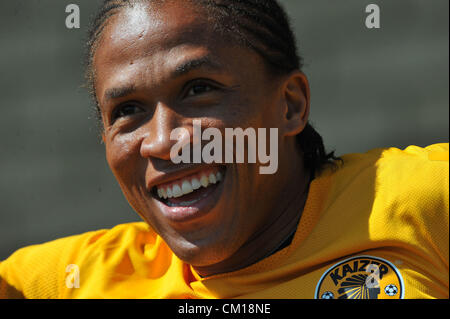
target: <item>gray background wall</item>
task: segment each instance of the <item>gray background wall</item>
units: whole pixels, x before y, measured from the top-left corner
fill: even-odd
[[[128,205],[107,166],[87,92],[82,88],[83,80],[82,60],[84,40],[89,19],[101,1],[90,0],[17,0],[0,1],[0,261],[20,247],[101,228],[109,228],[120,223],[140,220]],[[449,140],[449,79],[448,75],[449,63],[449,2],[445,0],[375,0],[371,1],[355,0],[338,1],[332,0],[283,0],[284,4],[292,20],[306,64],[304,71],[310,78],[312,94],[312,121],[324,137],[327,146],[341,154],[352,152],[363,152],[376,147],[393,146],[403,148],[412,144],[421,146]],[[364,8],[370,3],[377,3],[381,9],[381,29],[366,29],[364,22],[366,15]],[[81,28],[69,30],[65,26],[65,7],[70,3],[77,3],[81,10]]]

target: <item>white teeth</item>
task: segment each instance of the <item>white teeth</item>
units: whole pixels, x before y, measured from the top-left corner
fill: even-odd
[[[189,194],[189,193],[193,192],[193,188],[190,182],[186,180],[182,183],[182,190],[183,194]]]
[[[193,190],[197,190],[198,189],[202,187],[200,186],[202,186],[198,180],[199,179],[194,178],[191,182]]]
[[[203,186],[205,188],[211,184],[215,184],[223,180],[223,176],[221,172],[212,173],[208,176],[202,175],[200,179],[194,178],[191,180],[183,180],[180,188],[180,184],[174,184],[165,188],[157,188],[157,193],[159,197],[164,199],[171,198],[177,198],[187,194],[191,193],[195,190],[199,189]]]
[[[209,184],[209,182],[208,178],[204,175],[203,175],[200,180],[201,185],[206,188]]]
[[[180,197],[184,194],[183,193],[179,185],[175,184],[172,189],[172,191],[174,198]]]

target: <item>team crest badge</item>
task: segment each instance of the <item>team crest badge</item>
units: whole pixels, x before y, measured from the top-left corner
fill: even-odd
[[[325,272],[320,279],[316,287],[315,296],[316,299],[403,299],[404,295],[404,284],[400,273],[396,267],[388,261],[378,257],[368,256],[357,256],[342,261],[334,265]]]

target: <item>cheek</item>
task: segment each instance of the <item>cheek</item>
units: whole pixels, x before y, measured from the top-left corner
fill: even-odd
[[[133,135],[127,135],[117,136],[110,139],[107,137],[105,142],[106,148],[106,155],[107,161],[112,171],[121,185],[124,186],[128,184],[133,180],[135,180],[139,171],[139,160],[140,156],[139,147],[139,143]]]
[[[278,108],[276,96],[275,96],[268,91],[265,95],[259,91],[254,91],[250,90],[251,94],[247,94],[239,97],[235,100],[230,102],[227,107],[224,117],[224,121],[227,127],[234,128],[240,127],[243,128],[255,128],[253,129],[274,127],[277,120],[277,116],[276,109]]]

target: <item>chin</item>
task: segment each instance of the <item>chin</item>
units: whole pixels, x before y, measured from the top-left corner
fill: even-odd
[[[212,243],[210,239],[206,244],[204,240],[202,243],[194,243],[183,240],[179,240],[172,244],[171,240],[167,240],[168,245],[177,257],[183,261],[195,267],[205,267],[220,263],[231,257],[239,247],[235,247],[230,245],[229,241],[223,242],[218,242]]]

